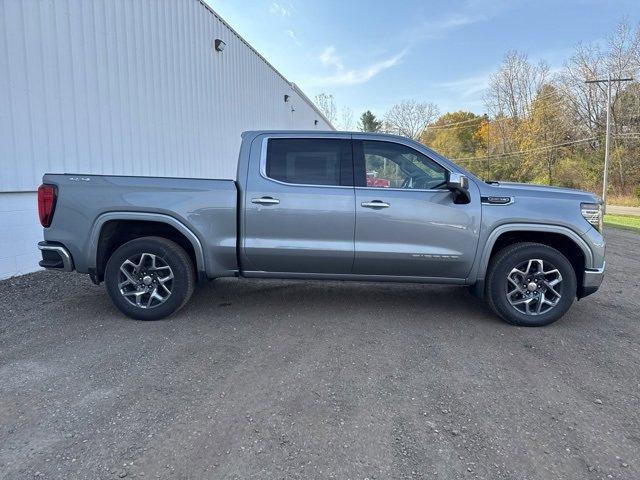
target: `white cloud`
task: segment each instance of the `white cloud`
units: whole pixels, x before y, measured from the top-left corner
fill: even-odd
[[[451,31],[460,28],[478,23],[487,21],[500,14],[506,9],[510,7],[510,2],[507,0],[494,0],[490,2],[486,2],[486,0],[466,0],[457,10],[445,16],[420,22],[416,27],[409,30],[406,36],[411,44],[426,39],[441,38]]]
[[[436,20],[429,20],[421,23],[417,29],[415,29],[412,36],[414,41],[418,41],[422,39],[435,38],[439,38],[443,36],[449,31],[487,20],[487,16],[483,14],[461,14],[455,13]]]
[[[434,86],[443,88],[455,95],[463,98],[467,98],[475,96],[483,92],[488,88],[490,76],[492,72],[488,72],[479,74],[450,81],[438,83]]]
[[[285,30],[284,32],[298,47],[302,46],[302,43],[298,38],[293,30]]]
[[[292,39],[294,43],[298,46],[299,46],[303,45],[301,43],[295,34],[296,33],[292,30],[285,30],[285,34]]]
[[[326,76],[312,78],[310,83],[319,86],[356,85],[365,83],[380,73],[398,64],[408,51],[405,50],[387,59],[379,61],[365,67],[349,69],[345,68],[341,58],[336,53],[335,47],[331,46],[325,49],[320,56],[321,62],[327,67],[333,67],[336,73]]]
[[[476,23],[484,20],[487,18],[483,15],[475,15],[453,14],[437,22],[432,22],[430,25],[439,29],[440,30],[445,30],[452,29]]]
[[[271,13],[280,15],[284,17],[288,17],[291,16],[294,10],[293,6],[290,3],[286,4],[279,2],[272,2],[269,8],[269,10]]]
[[[334,46],[328,46],[322,52],[319,57],[321,61],[324,66],[333,66],[340,70],[344,68],[339,56],[336,54],[336,50]]]

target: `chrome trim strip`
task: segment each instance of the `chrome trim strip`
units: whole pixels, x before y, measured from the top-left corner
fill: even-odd
[[[390,204],[386,202],[379,201],[373,200],[375,201],[367,202],[363,202],[362,201],[361,206],[367,208],[379,209],[383,208],[387,208],[391,206]]]
[[[510,199],[511,200],[507,203],[496,203],[481,201],[482,206],[483,205],[496,206],[506,206],[511,205],[515,203],[515,197],[511,196]]]
[[[294,184],[278,180],[268,177],[266,170],[267,147],[269,139],[274,138],[292,138],[296,139],[317,138],[324,138],[348,140],[353,141],[354,135],[347,134],[339,135],[334,134],[330,135],[324,134],[311,134],[271,135],[265,136],[262,140],[261,145],[259,169],[261,177],[268,181],[288,186],[301,187],[333,188],[352,189],[356,188],[361,189],[370,189],[379,191],[383,190],[392,191],[437,192],[451,192],[447,189],[410,189],[354,186],[332,185],[300,184]],[[392,139],[380,140],[376,139],[370,141],[385,141],[391,143],[396,143],[415,150],[446,170],[450,176],[453,170],[443,165],[439,162],[428,155],[403,142],[398,141],[394,136]]]
[[[63,268],[50,268],[52,269],[70,272],[74,270],[73,261],[70,254],[66,248],[62,246],[58,245],[49,245],[44,242],[40,242],[38,245],[39,250],[55,251],[59,254],[63,262]]]
[[[359,190],[368,190],[383,191],[381,192],[388,191],[411,192],[438,192],[451,193],[451,190],[446,188],[440,189],[408,189],[385,187],[367,187],[357,186],[356,189]]]
[[[585,269],[583,277],[583,287],[599,287],[603,281],[605,268],[606,266],[606,261],[602,268],[596,269]]]
[[[266,198],[265,197],[261,198],[253,198],[250,203],[265,205],[275,205],[280,203],[279,199],[270,198]]]
[[[292,138],[296,139],[319,138],[325,138],[346,140],[350,140],[350,136],[343,137],[335,135],[330,136],[324,135],[283,135],[281,136],[267,136],[263,138],[261,146],[259,171],[261,176],[266,180],[272,182],[287,186],[298,187],[330,188],[353,189],[353,186],[333,185],[300,184],[296,184],[285,182],[268,177],[266,173],[266,161],[268,140],[272,138]]]
[[[243,277],[250,278],[298,279],[305,280],[325,280],[387,282],[412,283],[447,284],[458,285],[464,285],[466,280],[459,278],[431,277],[384,275],[348,274],[307,273],[291,272],[272,272],[249,270],[243,272]]]

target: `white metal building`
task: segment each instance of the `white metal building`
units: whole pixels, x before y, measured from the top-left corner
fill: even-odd
[[[241,131],[253,129],[328,129],[333,128],[312,103],[296,86],[288,81],[206,4],[197,0],[0,0],[0,279],[35,270],[40,257],[35,244],[43,237],[37,214],[36,191],[44,172],[223,178],[234,178]]]

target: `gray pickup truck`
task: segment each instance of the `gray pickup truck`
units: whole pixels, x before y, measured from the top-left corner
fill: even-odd
[[[474,294],[486,299],[494,312],[510,324],[539,327],[559,319],[577,299],[595,292],[603,281],[605,243],[602,233],[602,205],[599,198],[588,192],[552,187],[483,181],[423,145],[400,136],[363,133],[278,131],[251,131],[242,135],[236,181],[231,180],[56,174],[45,174],[37,199],[45,240],[39,244],[42,267],[89,274],[94,283],[104,282],[114,304],[127,316],[143,320],[161,319],[179,310],[189,299],[197,282],[222,277],[274,278],[436,283],[468,286]]]

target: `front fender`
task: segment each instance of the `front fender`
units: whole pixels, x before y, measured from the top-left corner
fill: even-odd
[[[551,233],[563,235],[573,242],[581,251],[585,260],[585,268],[589,269],[594,268],[594,258],[592,250],[582,237],[577,233],[569,228],[557,225],[521,223],[511,223],[497,226],[487,236],[483,246],[478,249],[475,261],[466,283],[473,286],[472,292],[481,297],[484,289],[484,281],[492,251],[498,238],[505,233],[514,232],[532,232]]]

